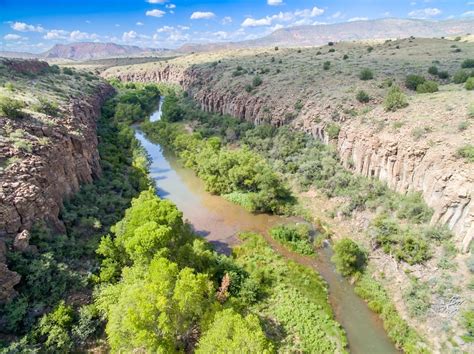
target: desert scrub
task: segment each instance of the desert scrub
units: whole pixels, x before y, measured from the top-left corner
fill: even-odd
[[[403,299],[407,307],[409,315],[412,317],[424,317],[430,307],[431,303],[431,299],[430,290],[427,283],[423,283],[416,279],[417,278],[412,277],[410,287],[404,291],[403,295]]]
[[[361,80],[365,81],[373,79],[374,76],[372,71],[370,69],[366,68],[363,68],[359,74],[360,81]]]
[[[364,273],[356,283],[355,292],[362,298],[367,301],[368,307],[373,311],[379,314],[384,324],[384,327],[389,337],[394,341],[398,348],[403,349],[405,353],[410,354],[426,354],[430,352],[426,344],[416,331],[411,328],[408,324],[398,313],[393,303],[385,290],[380,283],[376,280],[368,273]]]
[[[469,162],[474,163],[474,145],[470,145],[470,144],[462,147],[457,150],[457,155],[460,157],[464,158]]]
[[[405,86],[409,89],[415,91],[419,85],[424,83],[426,80],[423,76],[417,75],[408,75],[406,78],[405,82]]]
[[[253,80],[252,81],[252,85],[254,88],[260,86],[262,84],[262,80],[259,76],[255,76]]]
[[[14,99],[7,97],[0,97],[0,113],[9,118],[16,119],[14,118],[19,118],[23,117],[24,114],[23,114],[22,110],[25,106],[24,102]]]
[[[368,94],[364,91],[363,90],[359,90],[356,95],[356,99],[361,103],[366,103],[370,101],[370,98]]]
[[[332,123],[331,121],[326,127],[326,132],[328,135],[330,139],[337,139],[339,135],[339,133],[341,129],[340,125],[336,123]]]
[[[429,66],[428,73],[434,76],[437,76],[439,72],[438,68],[435,66],[431,66],[430,68]]]
[[[47,99],[43,98],[39,98],[37,104],[33,105],[33,109],[38,112],[41,113],[54,117],[58,115],[59,112],[59,108],[57,102],[47,100]]]
[[[323,64],[323,69],[325,70],[329,70],[331,65],[331,62],[329,61],[325,61]]]
[[[474,90],[474,77],[470,77],[470,79],[469,77],[465,83],[465,86],[466,90],[470,90],[468,91]]]
[[[470,73],[468,71],[464,70],[459,70],[454,74],[453,78],[453,82],[457,84],[465,83],[469,77],[470,75]]]
[[[398,86],[392,86],[389,91],[384,101],[384,106],[386,111],[396,111],[403,108],[408,106],[408,103],[406,95],[403,92]]]
[[[439,91],[437,82],[429,80],[424,82],[423,83],[418,85],[416,89],[417,93],[423,94],[424,93],[433,93]]]
[[[462,62],[461,67],[464,68],[474,68],[474,59],[466,59]]]
[[[310,230],[308,225],[304,224],[288,224],[284,225],[280,225],[272,228],[269,233],[272,238],[278,241],[284,245],[289,247],[293,251],[305,255],[310,255],[314,254],[314,250],[311,244],[310,234]]]

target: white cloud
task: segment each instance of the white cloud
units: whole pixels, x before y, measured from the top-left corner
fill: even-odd
[[[230,16],[226,16],[221,20],[221,24],[224,25],[226,25],[232,23],[233,21],[231,17]]]
[[[139,26],[143,26],[144,24],[144,23],[139,21],[135,23],[137,24],[135,25]]]
[[[163,4],[167,2],[167,0],[147,0],[148,3],[153,4]]]
[[[4,36],[3,39],[7,41],[16,41],[25,40],[28,38],[15,34],[8,34]]]
[[[15,22],[11,24],[11,28],[14,30],[22,32],[44,32],[45,30],[43,27],[39,26],[30,25],[23,22]]]
[[[176,5],[174,4],[168,4],[167,3],[166,8],[171,9],[175,9],[176,7]]]
[[[337,19],[343,16],[342,12],[338,11],[332,15],[331,14],[331,18],[336,19]]]
[[[462,16],[465,17],[470,17],[474,16],[474,11],[467,11],[463,13]]]
[[[163,17],[165,14],[165,12],[161,10],[157,9],[152,10],[146,11],[146,16],[157,17]]]
[[[267,0],[267,4],[271,6],[275,6],[282,5],[283,1],[281,0]]]
[[[76,31],[72,31],[69,36],[71,40],[76,41],[90,40],[94,40],[98,39],[98,35],[93,33],[93,34],[88,33],[79,31],[80,30],[74,30]]]
[[[426,8],[424,9],[420,9],[412,11],[408,13],[408,16],[423,19],[437,16],[441,14],[442,12],[440,9],[436,8]]]
[[[277,14],[272,16],[268,16],[260,19],[254,19],[249,17],[244,20],[241,25],[243,27],[252,27],[271,26],[275,23],[279,23],[284,22],[291,25],[305,25],[310,24],[314,21],[310,20],[315,17],[319,16],[324,13],[323,9],[316,7],[307,9],[299,10],[292,12],[280,12]]]
[[[131,41],[137,38],[138,36],[137,32],[136,32],[132,30],[128,32],[124,32],[122,36],[122,40],[126,42]]]
[[[191,19],[195,20],[196,19],[211,19],[215,17],[215,14],[212,12],[206,12],[196,11],[198,12],[193,12],[190,18]]]
[[[251,27],[270,26],[272,23],[272,19],[269,17],[268,17],[260,19],[246,18],[241,25],[243,27]]]
[[[354,17],[347,20],[347,22],[363,21],[367,21],[369,19],[366,17]]]
[[[50,30],[42,37],[45,39],[51,40],[66,39],[69,33],[68,31],[62,30],[52,29],[54,30]]]

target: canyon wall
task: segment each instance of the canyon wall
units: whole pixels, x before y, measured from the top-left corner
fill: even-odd
[[[474,165],[457,158],[442,148],[433,148],[410,139],[403,139],[389,134],[375,133],[373,129],[356,128],[351,122],[340,121],[341,130],[336,145],[342,164],[355,173],[385,181],[389,187],[401,193],[409,191],[420,191],[426,202],[434,211],[432,223],[439,222],[448,226],[456,236],[456,243],[466,253],[474,236]],[[322,111],[336,108],[321,102],[310,102],[305,105],[314,107],[296,120],[286,115],[284,109],[273,110],[270,114],[265,111],[265,107],[280,105],[280,100],[245,93],[241,91],[237,93],[227,90],[225,86],[214,88],[215,81],[212,75],[200,73],[192,67],[186,69],[178,66],[168,65],[160,68],[144,69],[130,72],[106,72],[104,76],[115,77],[125,81],[161,81],[177,84],[184,88],[205,111],[226,114],[255,123],[266,122],[276,125],[291,124],[309,133],[315,138],[326,143],[330,140],[325,131],[328,121],[315,122],[311,117],[319,116]]]

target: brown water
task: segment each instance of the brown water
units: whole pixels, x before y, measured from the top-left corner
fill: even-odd
[[[236,236],[239,232],[252,231],[262,234],[277,252],[285,257],[314,269],[325,279],[329,287],[329,299],[335,314],[336,318],[346,331],[350,352],[360,354],[389,354],[398,352],[385,333],[381,321],[354,292],[353,287],[348,281],[337,273],[331,259],[331,248],[327,247],[320,250],[317,257],[308,257],[299,255],[289,251],[268,236],[267,231],[273,226],[294,220],[289,218],[263,214],[255,215],[248,212],[241,207],[227,201],[221,197],[212,195],[205,191],[203,182],[197,178],[192,170],[183,167],[172,153],[163,150],[161,146],[148,140],[141,131],[137,129],[136,136],[148,153],[151,159],[150,174],[156,182],[159,196],[173,201],[183,213],[185,217],[198,233],[215,245],[216,249],[222,252],[229,253],[231,247],[239,242]],[[159,111],[151,117],[151,121],[159,119],[161,113]]]

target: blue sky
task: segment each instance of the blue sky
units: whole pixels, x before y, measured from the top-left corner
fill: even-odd
[[[150,47],[177,47],[185,43],[235,41],[256,38],[267,34],[279,28],[305,24],[321,24],[370,19],[386,17],[417,18],[439,20],[474,16],[474,1],[460,0],[393,0],[389,1],[369,0],[342,1],[338,0],[211,0],[199,1],[177,0],[0,0],[0,50],[40,52],[50,48],[55,44],[82,41],[112,42]]]

